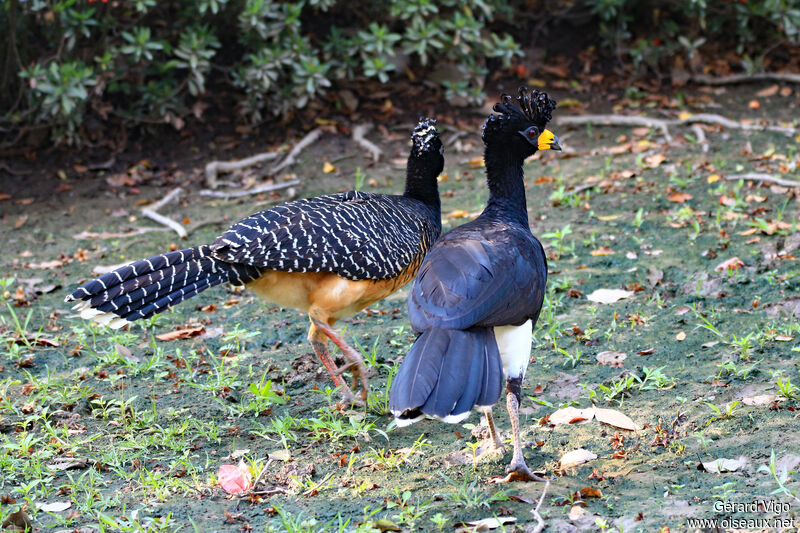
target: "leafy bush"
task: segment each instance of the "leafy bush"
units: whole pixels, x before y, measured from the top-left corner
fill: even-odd
[[[562,34],[565,26],[580,43],[601,43],[642,71],[669,71],[668,59],[678,54],[690,59],[713,39],[738,46],[738,53],[758,54],[781,42],[797,44],[800,37],[800,0],[763,0],[712,2],[705,0],[572,0],[564,3],[539,0],[391,0],[387,2],[320,0],[271,1],[265,0],[0,0],[0,33],[7,36],[0,43],[0,131],[26,132],[26,128],[47,129],[56,142],[74,145],[99,139],[104,120],[127,126],[166,123],[181,128],[187,115],[202,113],[203,105],[196,105],[210,90],[233,88],[241,118],[254,124],[310,106],[336,103],[331,90],[349,86],[352,81],[384,83],[403,77],[436,80],[447,97],[477,103],[484,99],[484,83],[488,72],[511,66],[522,54],[518,41],[535,42],[540,33],[527,26]],[[758,56],[749,59],[749,68],[759,68]]]
[[[11,37],[3,55],[9,58],[4,79],[0,104],[11,111],[2,114],[7,127],[36,124],[48,126],[59,143],[78,144],[87,138],[83,120],[90,111],[102,119],[115,116],[126,124],[168,123],[180,128],[194,101],[205,93],[210,82],[229,81],[242,95],[240,111],[244,119],[256,123],[271,116],[286,115],[321,98],[338,81],[372,77],[383,84],[407,70],[419,73],[448,64],[456,68],[457,78],[445,80],[447,90],[476,101],[480,99],[488,59],[508,67],[521,52],[511,35],[490,32],[490,26],[504,3],[499,0],[467,1],[395,0],[385,3],[314,0],[279,2],[267,0],[139,0],[131,1],[31,0],[22,2],[5,0],[0,18],[0,32]],[[325,19],[349,23],[324,24]],[[24,97],[14,105],[16,93]]]

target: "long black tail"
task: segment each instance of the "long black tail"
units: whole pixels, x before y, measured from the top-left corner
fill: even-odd
[[[390,394],[390,409],[399,426],[409,425],[427,415],[452,423],[460,422],[468,416],[473,406],[491,406],[497,402],[502,391],[503,377],[502,363],[492,328],[474,328],[470,330],[432,329],[422,333],[412,345],[392,383]]]
[[[129,264],[106,274],[76,289],[66,297],[65,302],[80,300],[74,309],[81,310],[81,317],[117,328],[135,320],[145,318],[163,311],[208,288],[224,282],[240,285],[258,278],[260,274],[259,269],[248,265],[228,263],[210,256],[211,248],[206,245],[155,256]]]

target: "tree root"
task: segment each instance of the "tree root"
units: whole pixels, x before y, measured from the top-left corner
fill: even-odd
[[[372,124],[362,124],[354,127],[352,131],[352,137],[355,142],[370,152],[372,155],[374,162],[378,162],[383,151],[376,145],[363,136],[372,129]]]
[[[800,74],[792,73],[774,73],[764,72],[766,73],[740,74],[718,77],[710,76],[701,74],[693,75],[690,79],[695,83],[706,85],[723,85],[745,83],[750,83],[762,81],[779,81],[800,84]]]
[[[748,173],[746,174],[723,176],[728,181],[746,180],[771,183],[787,187],[800,187],[800,182],[798,181],[783,179],[769,174],[759,173]]]
[[[206,196],[225,199],[241,197],[288,188],[299,184],[301,180],[293,180],[282,183],[267,185],[244,190],[228,191],[219,191],[203,190],[198,193],[202,196]]]
[[[529,530],[530,533],[541,533],[544,529],[546,525],[545,522],[539,513],[539,510],[543,502],[551,481],[547,479],[541,495],[539,499],[535,508],[531,511],[537,523],[536,526]]]
[[[273,168],[270,172],[270,174],[275,174],[282,170],[288,166],[294,164],[298,155],[306,148],[317,140],[322,134],[323,130],[318,127],[307,134],[293,147],[284,160]]]
[[[660,129],[667,142],[671,142],[672,138],[669,132],[668,126],[671,121],[640,116],[612,115],[583,115],[579,116],[571,116],[559,117],[556,121],[560,124],[593,124],[607,126],[642,126],[656,129]]]
[[[715,124],[728,128],[749,131],[769,131],[789,135],[797,133],[799,129],[789,126],[765,125],[735,121],[717,114],[701,113],[681,119],[660,119],[648,117],[620,115],[588,115],[561,117],[557,120],[559,124],[594,124],[608,126],[641,126],[659,129],[667,142],[671,142],[672,138],[669,132],[669,126],[704,124]]]
[[[267,152],[258,154],[239,161],[212,161],[205,166],[206,182],[207,186],[213,189],[217,187],[218,183],[217,178],[220,172],[230,172],[255,165],[265,161],[269,161],[278,158],[280,153],[276,151],[274,152]]]
[[[281,155],[281,151],[272,151],[258,154],[252,156],[238,161],[213,161],[207,164],[205,170],[207,186],[212,189],[216,188],[218,184],[218,176],[220,172],[229,172],[253,166],[266,161],[270,161],[276,159]],[[321,128],[316,128],[307,134],[293,147],[282,161],[268,172],[273,175],[296,162],[296,158],[304,149],[317,140],[322,133]]]
[[[179,196],[183,192],[182,188],[178,187],[169,192],[166,196],[159,201],[141,210],[142,215],[163,225],[168,227],[176,232],[182,240],[188,236],[186,229],[179,223],[157,212],[159,209]]]

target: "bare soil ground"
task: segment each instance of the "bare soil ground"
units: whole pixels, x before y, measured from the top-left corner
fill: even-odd
[[[292,531],[451,530],[465,522],[496,516],[507,530],[534,530],[542,483],[495,484],[509,458],[482,458],[479,415],[453,427],[428,420],[404,429],[393,428],[386,410],[387,383],[413,339],[404,308],[407,288],[337,327],[363,350],[372,372],[369,406],[340,412],[329,379],[306,343],[307,318],[229,289],[214,288],[153,319],[116,333],[79,320],[61,300],[98,265],[114,265],[178,247],[208,242],[233,221],[288,198],[288,191],[236,200],[211,199],[197,194],[210,145],[179,144],[180,165],[131,156],[129,168],[111,174],[81,169],[79,179],[12,175],[2,181],[0,206],[3,249],[0,321],[0,520],[13,522],[21,505],[37,530],[92,531]],[[675,126],[671,144],[650,128],[568,127],[553,124],[567,151],[534,156],[525,166],[531,227],[549,251],[548,301],[534,332],[534,348],[524,386],[523,427],[528,465],[553,478],[539,510],[550,531],[700,531],[688,519],[798,519],[800,488],[795,478],[800,462],[800,334],[798,190],[726,177],[760,171],[798,180],[798,137],[704,126],[705,144],[690,127]],[[402,191],[408,123],[373,135],[386,154],[377,166],[346,136],[326,132],[290,170],[302,181],[295,194],[309,196],[351,188],[359,171],[367,191]],[[657,106],[643,97],[619,104],[655,116],[700,112],[788,121],[798,116],[798,91],[761,98],[758,112],[746,104],[762,86],[675,95]],[[442,188],[444,229],[455,227],[481,211],[485,198],[478,120],[468,117],[471,128],[449,144]],[[156,201],[178,184],[191,192],[161,211],[193,229],[186,242],[167,230],[125,236],[137,228],[158,226],[140,215],[142,201]],[[550,417],[561,408],[594,406],[623,412],[641,428],[631,432],[596,421],[554,424]],[[242,459],[261,480],[248,497],[229,497],[217,484],[218,467]],[[779,502],[778,511],[720,510],[724,504],[758,501]],[[628,297],[606,305],[586,298],[598,289],[626,290]],[[561,457],[580,448],[597,457],[577,466],[563,467]],[[201,326],[204,335],[163,342],[155,335]],[[242,184],[259,180],[256,169],[226,178]],[[264,149],[253,139],[241,144],[241,151]],[[501,428],[511,430],[501,409],[494,411]],[[443,123],[443,139],[449,140],[457,127]],[[718,459],[738,460],[734,463],[701,466]],[[324,160],[336,170],[323,172]]]

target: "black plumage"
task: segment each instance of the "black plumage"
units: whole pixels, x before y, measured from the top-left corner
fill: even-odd
[[[513,420],[515,453],[510,469],[530,475],[519,448],[517,412],[520,399],[519,388],[530,353],[530,329],[520,331],[528,336],[527,341],[508,326],[531,326],[538,318],[542,306],[547,276],[546,258],[542,246],[529,229],[522,169],[523,160],[538,149],[560,149],[557,138],[545,128],[555,104],[544,92],[535,91],[530,95],[522,89],[515,105],[507,95],[494,109],[500,115],[492,115],[484,125],[485,161],[490,196],[487,206],[478,218],[447,233],[435,244],[423,262],[410,294],[408,303],[411,325],[419,335],[393,381],[390,393],[390,408],[399,425],[406,425],[426,414],[450,422],[462,421],[475,405],[490,409],[500,398],[502,378],[506,377],[509,408]],[[503,354],[499,348],[498,332],[506,336],[510,330],[513,338]],[[489,410],[487,416],[494,436],[494,427]]]
[[[117,327],[162,311],[208,288],[224,282],[240,285],[258,284],[259,294],[307,311],[312,322],[308,339],[347,396],[348,391],[327,353],[325,336],[340,344],[346,356],[359,359],[353,365],[361,364],[360,357],[330,330],[324,329],[343,316],[354,313],[397,289],[413,278],[424,256],[442,230],[437,179],[443,168],[443,148],[433,121],[422,118],[412,134],[412,146],[408,161],[404,195],[373,194],[355,191],[293,201],[248,217],[235,224],[210,244],[155,256],[127,265],[87,283],[71,292],[66,301],[76,301],[82,317]],[[271,272],[317,275],[304,281],[295,277],[275,279]],[[339,285],[338,280],[367,284],[350,286]]]

